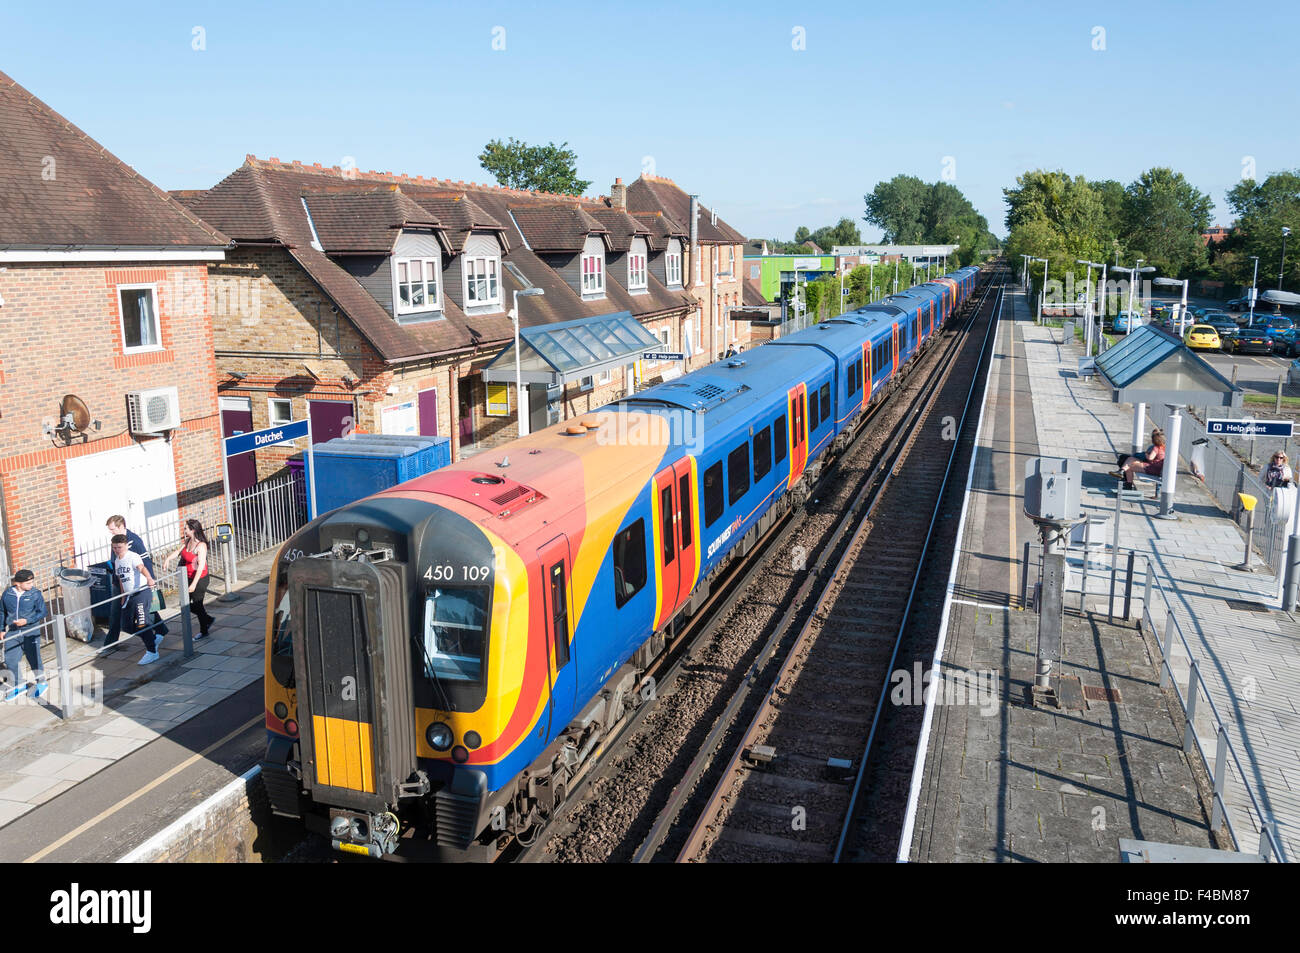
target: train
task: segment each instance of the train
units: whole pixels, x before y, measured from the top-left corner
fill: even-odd
[[[826,460],[841,450],[934,334],[973,296],[980,269],[970,266],[819,323],[319,516],[281,545],[269,579],[265,656],[266,751],[261,772],[272,810],[328,837],[335,850],[376,858],[426,849],[443,859],[494,859],[510,843],[530,844],[626,716],[648,698],[646,672],[689,618],[703,606],[724,567],[751,550],[776,519],[805,502]]]

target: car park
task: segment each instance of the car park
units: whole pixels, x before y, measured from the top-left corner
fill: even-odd
[[[1190,348],[1197,350],[1221,350],[1221,341],[1215,328],[1207,324],[1194,324],[1187,332],[1184,338],[1184,343]]]
[[[1219,335],[1222,350],[1231,350],[1233,337],[1238,329],[1236,323],[1231,319],[1217,318],[1201,322],[1214,328]]]
[[[1114,318],[1112,324],[1112,329],[1115,333],[1126,334],[1142,326],[1144,322],[1141,314],[1137,312],[1121,311]]]
[[[1233,353],[1256,353],[1271,355],[1274,351],[1274,341],[1265,327],[1260,326],[1240,328],[1233,338]]]

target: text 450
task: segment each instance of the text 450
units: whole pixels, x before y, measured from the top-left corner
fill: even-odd
[[[436,582],[451,582],[458,581],[473,582],[486,580],[490,574],[489,566],[465,565],[458,567],[451,565],[430,565],[422,576],[426,580]]]

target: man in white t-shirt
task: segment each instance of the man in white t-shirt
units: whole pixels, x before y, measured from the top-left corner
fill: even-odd
[[[151,613],[152,590],[156,583],[152,574],[139,555],[130,550],[128,536],[119,533],[112,538],[112,567],[122,592],[122,627],[130,633],[140,635],[147,650],[138,663],[144,665],[157,661],[159,657],[157,650],[162,640],[161,634],[156,632]]]

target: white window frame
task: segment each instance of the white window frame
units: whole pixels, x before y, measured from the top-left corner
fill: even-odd
[[[731,277],[734,272],[734,250],[732,246],[720,246],[715,246],[716,252],[715,268],[717,269],[715,273],[717,277]],[[721,264],[721,256],[720,252],[724,247],[728,252],[728,270],[724,271],[720,270]]]
[[[628,257],[628,290],[646,290],[648,286],[647,258],[645,254],[629,252]]]
[[[464,259],[462,269],[465,307],[477,307],[500,306],[502,301],[500,274],[501,269],[499,256],[472,256]],[[477,281],[477,272],[481,267],[488,290],[488,297],[484,299],[471,299],[470,293],[471,283]]]
[[[157,283],[143,283],[139,284],[120,284],[116,286],[119,317],[118,324],[124,354],[135,354],[161,351],[165,349],[162,340],[158,288]],[[150,292],[154,326],[158,343],[149,345],[129,346],[126,341],[125,322],[122,293],[126,291],[139,291],[144,290]]]
[[[395,258],[392,262],[393,284],[393,304],[395,314],[417,314],[442,310],[441,296],[442,290],[442,279],[441,262],[440,258],[423,257]],[[400,266],[406,265],[409,273],[410,265],[416,262],[420,263],[421,275],[421,282],[423,286],[425,301],[424,305],[416,307],[403,305],[401,299]],[[430,298],[428,286],[430,282],[429,271],[431,267],[433,273],[434,295]]]
[[[694,282],[696,286],[702,285],[702,272],[703,246],[695,246],[692,250],[692,256],[695,260],[694,265],[694,269],[695,275]]]
[[[271,397],[267,399],[268,427],[283,426],[293,421],[293,402],[291,398]],[[277,404],[285,404],[288,409],[288,416],[282,419],[276,417],[275,409]],[[298,440],[284,441],[280,446],[293,447],[298,447]]]
[[[662,351],[669,352],[672,350],[670,342],[671,334],[671,328],[664,327],[652,332],[660,339]],[[672,364],[672,361],[659,360],[661,361],[654,362],[656,366],[661,366],[665,364]]]
[[[682,283],[681,251],[675,254],[671,253],[666,254],[665,266],[666,284],[671,287],[680,287]]]
[[[582,295],[589,295],[603,294],[605,290],[605,284],[604,269],[605,259],[603,254],[589,254],[585,253],[581,255],[580,272],[580,286]],[[594,268],[589,272],[587,266],[588,261],[594,262]],[[590,276],[592,281],[587,281]]]

